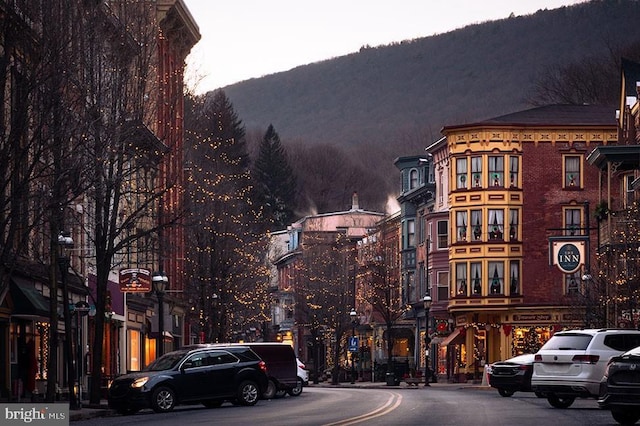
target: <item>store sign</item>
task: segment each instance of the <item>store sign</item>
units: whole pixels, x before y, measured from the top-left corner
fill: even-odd
[[[149,270],[140,268],[128,268],[119,270],[119,278],[120,290],[123,292],[133,292],[138,293],[149,292],[152,290],[151,283],[151,273]]]
[[[568,240],[554,239],[550,239],[550,260],[552,265],[556,265],[563,273],[568,274],[576,272],[585,262],[586,257],[585,256],[586,249],[585,238],[578,239],[572,239]]]

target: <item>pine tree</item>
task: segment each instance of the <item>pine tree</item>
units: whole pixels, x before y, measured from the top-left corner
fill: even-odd
[[[187,155],[190,171],[188,194],[190,217],[187,252],[189,280],[187,284],[188,297],[193,304],[191,321],[198,328],[207,342],[234,340],[234,333],[254,326],[261,329],[265,319],[268,300],[266,289],[268,284],[266,268],[263,261],[267,239],[258,225],[259,207],[251,199],[252,184],[249,169],[250,162],[245,139],[245,130],[231,103],[223,91],[219,90],[211,95],[196,99],[186,99],[189,105],[194,102],[193,107],[186,110],[187,139],[191,148]]]
[[[262,206],[264,218],[267,228],[282,229],[293,221],[297,180],[292,168],[289,163],[289,158],[274,127],[270,124],[260,144],[258,156],[252,170],[255,187],[255,200]]]

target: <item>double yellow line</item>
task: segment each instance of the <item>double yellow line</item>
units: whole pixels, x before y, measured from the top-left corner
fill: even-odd
[[[378,417],[388,414],[397,408],[402,402],[402,397],[399,393],[390,392],[390,396],[384,405],[368,413],[362,414],[362,415],[343,420],[336,422],[323,425],[325,426],[346,426],[353,425],[359,423]]]

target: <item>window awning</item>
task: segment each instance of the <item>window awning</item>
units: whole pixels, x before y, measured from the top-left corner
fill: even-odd
[[[49,318],[49,300],[45,297],[33,286],[32,282],[22,278],[16,277],[11,277],[10,293],[13,304],[12,316],[21,317],[36,317]]]
[[[456,343],[459,343],[455,340],[462,335],[461,334],[460,329],[456,329],[439,344],[442,346],[447,346]],[[460,344],[463,338],[460,338]]]

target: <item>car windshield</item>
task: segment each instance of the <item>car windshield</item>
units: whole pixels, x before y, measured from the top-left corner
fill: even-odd
[[[143,371],[161,371],[171,369],[176,366],[179,361],[183,358],[186,352],[182,351],[176,351],[168,353],[157,359],[147,366]]]
[[[572,333],[570,334],[556,334],[542,346],[541,350],[586,350],[593,336],[588,334]]]

